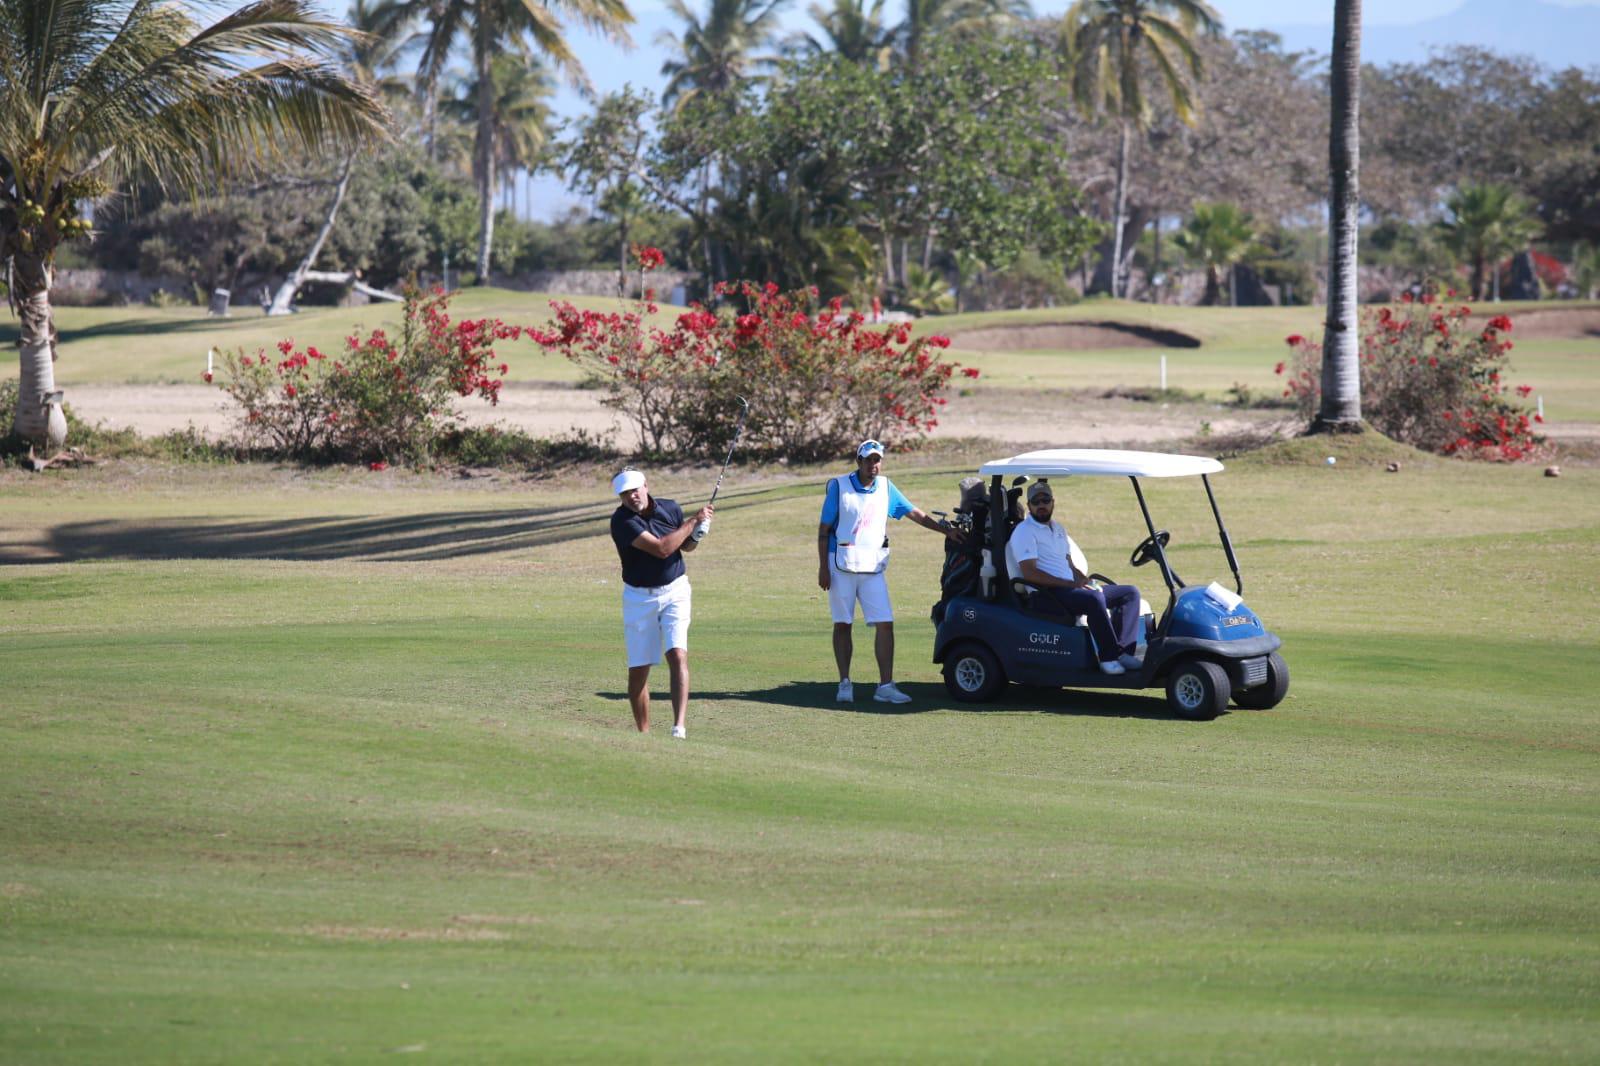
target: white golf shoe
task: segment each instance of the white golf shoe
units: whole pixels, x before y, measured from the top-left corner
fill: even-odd
[[[840,682],[837,690],[836,697],[837,702],[853,702],[853,684],[848,678]]]
[[[1124,667],[1119,661],[1100,661],[1099,666],[1100,670],[1104,673],[1112,676],[1121,675],[1126,672]]]
[[[913,698],[899,690],[895,683],[891,682],[878,686],[873,697],[875,701],[880,702],[898,704],[903,704],[911,702]]]
[[[686,728],[682,725],[674,725],[671,731],[671,737],[675,739],[686,739]]]

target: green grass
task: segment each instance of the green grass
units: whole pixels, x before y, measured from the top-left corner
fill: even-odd
[[[928,660],[939,544],[921,531],[898,532],[892,578],[906,711],[833,705],[825,606],[811,576],[821,472],[735,473],[714,535],[689,562],[696,593],[689,742],[633,734],[622,688],[616,574],[601,480],[461,486],[411,475],[240,468],[103,468],[41,479],[0,471],[0,866],[0,1043],[8,1062],[370,1061],[408,1050],[448,1061],[1188,1060],[1514,1062],[1591,1060],[1600,1054],[1600,837],[1593,679],[1600,671],[1600,595],[1591,572],[1600,533],[1600,469],[1562,476],[1412,457],[1385,474],[1387,452],[1355,439],[1336,468],[1306,465],[1295,443],[1232,465],[1216,484],[1243,563],[1248,600],[1284,639],[1294,687],[1281,708],[1194,724],[1169,717],[1158,695],[1013,690],[981,712],[950,702]],[[1097,568],[1121,575],[1140,520],[1126,486],[1084,480],[1060,505]],[[1198,484],[1151,483],[1151,507],[1174,534],[1174,565],[1192,582],[1224,573]],[[891,471],[922,507],[948,507],[962,468]],[[660,472],[662,493],[695,500],[707,477]]]
[[[1168,386],[1223,399],[1234,384],[1245,384],[1258,395],[1276,396],[1283,388],[1272,367],[1287,355],[1285,336],[1321,332],[1321,308],[1201,308],[1090,300],[1068,308],[942,316],[922,321],[920,330],[958,332],[982,327],[1078,321],[1112,321],[1177,329],[1201,339],[1199,349],[1130,348],[1087,351],[980,352],[953,350],[954,358],[984,371],[977,390],[988,386],[1080,389],[1153,388],[1160,384],[1159,358],[1168,356]],[[56,313],[63,349],[55,372],[61,384],[198,382],[208,349],[269,349],[283,338],[337,352],[349,332],[381,326],[392,330],[399,321],[398,305],[381,304],[358,308],[312,308],[288,318],[266,318],[256,309],[240,308],[227,320],[210,319],[199,308],[59,308]],[[1545,397],[1547,418],[1565,421],[1600,421],[1600,335],[1570,340],[1518,340],[1512,359],[1512,381],[1529,383]],[[548,320],[550,295],[470,288],[456,298],[451,311],[457,317],[494,315],[512,323],[539,325]],[[525,341],[502,345],[513,382],[576,382],[581,376],[574,365]],[[1500,304],[1509,315],[1593,304],[1540,302]],[[616,309],[618,301],[602,298],[573,298],[574,304],[599,309]],[[15,321],[0,323],[0,343],[15,343]],[[662,307],[664,324],[676,309]],[[3,367],[0,376],[14,376],[14,369]]]

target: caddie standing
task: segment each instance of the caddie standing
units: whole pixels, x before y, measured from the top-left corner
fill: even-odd
[[[648,682],[651,666],[665,658],[669,667],[674,723],[671,736],[685,740],[689,678],[687,637],[691,614],[691,590],[682,553],[695,550],[700,543],[690,536],[701,521],[709,524],[714,508],[708,504],[686,520],[676,501],[651,497],[645,475],[636,469],[624,469],[612,481],[612,490],[621,500],[610,521],[610,531],[621,561],[623,586],[623,618],[628,665],[628,696],[638,731],[648,732],[650,701]]]
[[[828,592],[833,626],[833,646],[840,679],[836,699],[842,703],[854,700],[850,669],[853,652],[852,627],[858,601],[866,624],[875,629],[875,650],[880,682],[873,697],[878,702],[902,704],[912,700],[893,683],[894,636],[893,615],[885,573],[889,557],[887,521],[909,517],[913,522],[960,542],[961,535],[918,509],[881,472],[884,450],[878,440],[864,440],[856,450],[857,470],[831,479],[826,488],[818,532],[819,587]]]

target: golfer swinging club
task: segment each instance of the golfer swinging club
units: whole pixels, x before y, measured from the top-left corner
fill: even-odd
[[[623,586],[623,618],[628,665],[628,696],[638,732],[648,732],[650,701],[648,682],[651,667],[665,656],[669,669],[674,723],[671,736],[686,740],[686,714],[689,680],[687,637],[691,612],[691,591],[682,554],[696,549],[700,542],[690,537],[701,522],[708,529],[715,506],[708,504],[686,520],[676,501],[650,496],[646,475],[635,469],[623,469],[612,481],[612,489],[621,502],[609,521],[611,534],[621,559]]]
[[[887,477],[880,476],[884,450],[878,440],[864,440],[856,450],[857,470],[828,481],[818,532],[819,587],[828,592],[833,625],[833,646],[840,679],[836,699],[841,702],[853,701],[853,686],[849,672],[853,652],[852,629],[857,600],[867,626],[875,628],[875,650],[880,682],[873,698],[879,702],[903,704],[912,700],[893,683],[893,617],[885,574],[888,558],[887,521],[904,517],[960,543],[965,538],[915,507]]]

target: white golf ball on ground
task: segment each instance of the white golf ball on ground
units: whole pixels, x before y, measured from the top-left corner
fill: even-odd
[[[1328,456],[1325,461],[1327,465],[1331,466],[1336,465],[1336,457],[1332,456]]]

